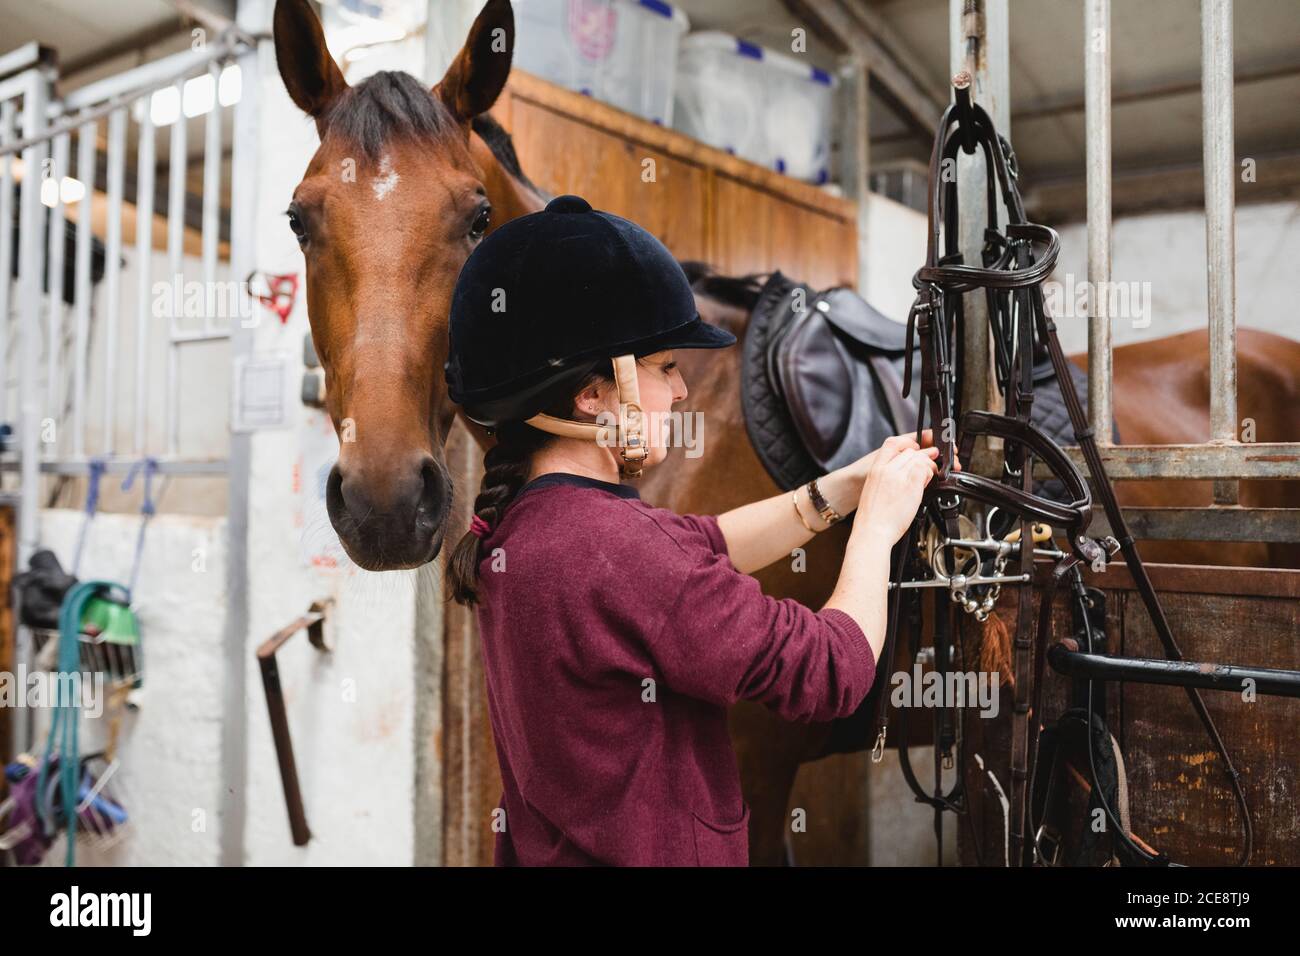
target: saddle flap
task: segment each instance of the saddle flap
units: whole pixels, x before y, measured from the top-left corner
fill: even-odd
[[[906,348],[906,325],[886,317],[849,288],[843,287],[829,290],[817,298],[815,306],[836,329],[856,342],[873,349],[894,353],[903,353]]]
[[[791,323],[789,331],[777,342],[773,364],[781,391],[797,430],[813,458],[823,464],[833,458],[848,432],[853,411],[854,381],[853,370],[835,334],[812,310],[807,310]]]

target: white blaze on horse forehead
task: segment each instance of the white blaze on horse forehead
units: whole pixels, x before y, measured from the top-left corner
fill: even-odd
[[[377,200],[382,201],[394,190],[401,178],[393,168],[389,156],[385,153],[381,158],[379,164],[379,175],[372,179],[372,189]]]

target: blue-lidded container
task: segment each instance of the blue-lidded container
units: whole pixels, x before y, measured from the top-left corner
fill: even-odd
[[[690,25],[683,11],[662,0],[513,0],[516,30],[513,66],[661,125],[671,125],[678,46]]]
[[[719,31],[705,31],[684,37],[678,57],[674,126],[696,139],[782,173],[813,183],[827,183],[830,178],[831,123],[837,79],[798,54],[779,53]]]

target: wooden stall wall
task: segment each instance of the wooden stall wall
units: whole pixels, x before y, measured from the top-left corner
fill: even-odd
[[[14,616],[12,585],[15,570],[16,550],[15,509],[10,506],[0,506],[0,586],[3,590],[0,594],[0,673],[16,674],[16,622]],[[13,745],[14,720],[12,708],[0,706],[0,769],[14,758]],[[0,800],[6,789],[2,774],[0,774]],[[25,693],[25,689],[15,685],[16,692]]]
[[[1133,832],[1176,862],[1204,866],[1230,866],[1238,858],[1242,832],[1238,809],[1218,755],[1197,718],[1184,690],[1178,687],[1111,683],[1106,688],[1106,720],[1125,757]],[[1300,571],[1151,564],[1147,568],[1187,660],[1300,670]],[[1242,780],[1254,827],[1253,865],[1300,866],[1300,821],[1295,808],[1300,782],[1300,700],[1263,696],[1247,702],[1239,693],[1205,690],[1200,692]],[[1001,860],[987,859],[1003,848],[1002,809],[983,774],[969,757],[978,751],[993,768],[1008,767],[1011,717],[1010,691],[1004,687],[1001,708],[996,719],[967,719],[965,740],[972,825],[979,829],[974,839],[965,826],[958,832],[963,864],[975,865],[978,849],[984,848],[985,864],[1000,865]],[[1088,584],[1106,592],[1108,653],[1162,659],[1162,648],[1126,568],[1114,566],[1101,575],[1087,574]],[[1071,681],[1047,668],[1045,677],[1043,713],[1048,725],[1070,705]],[[1069,601],[1058,595],[1050,644],[1073,635]],[[1014,628],[1014,599],[999,607],[999,615]]]
[[[522,169],[536,185],[554,194],[577,193],[602,209],[630,218],[654,232],[679,259],[704,260],[726,275],[776,270],[820,288],[836,284],[857,285],[857,208],[854,203],[710,148],[679,134],[517,71],[492,114],[511,132]],[[487,865],[493,861],[492,813],[501,795],[500,777],[489,725],[478,635],[473,612],[448,603],[445,621],[444,722],[441,749],[444,760],[444,862],[448,865]],[[802,769],[799,785],[820,793],[849,791],[843,802],[854,807],[855,821],[836,821],[825,827],[825,846],[806,841],[806,862],[847,862],[863,859],[856,808],[865,806],[858,756],[826,759]],[[481,453],[459,425],[450,436],[447,459],[456,483],[452,528],[468,527],[472,502],[481,481]]]

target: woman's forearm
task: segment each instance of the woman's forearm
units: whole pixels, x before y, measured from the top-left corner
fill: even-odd
[[[812,538],[814,533],[830,527],[820,516],[810,500],[805,485],[793,493],[785,492],[718,515],[719,526],[726,541],[731,562],[740,572],[751,573],[785,557]],[[838,514],[845,517],[857,507],[863,483],[860,467],[846,466],[817,479],[818,489]]]
[[[879,661],[886,635],[888,602],[888,588],[892,542],[862,522],[855,524],[847,546],[841,572],[834,591],[824,608],[836,608],[846,613],[857,622],[868,639],[874,658]]]

